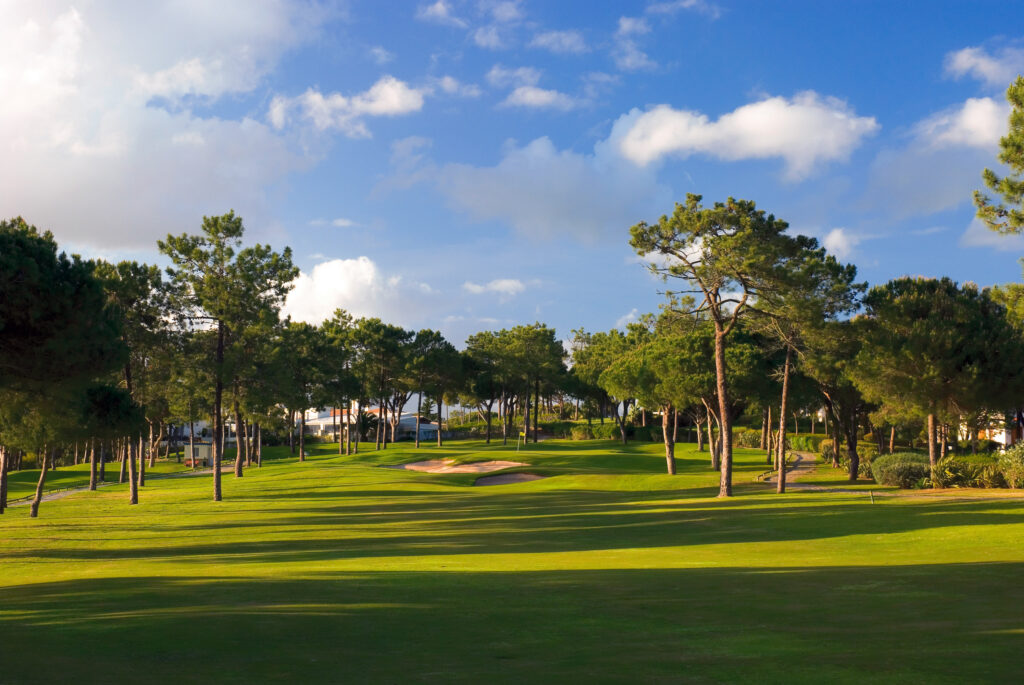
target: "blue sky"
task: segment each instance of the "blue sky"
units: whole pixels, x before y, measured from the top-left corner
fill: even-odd
[[[860,268],[861,277],[875,284],[903,274],[945,275],[986,285],[1019,280],[1024,239],[995,237],[974,225],[970,198],[1006,127],[1005,87],[1024,67],[1023,36],[1003,32],[1021,25],[1024,10],[1010,3],[750,3],[696,0],[618,3],[448,0],[401,3],[221,2],[0,2],[0,170],[0,215],[22,215],[84,255],[159,261],[154,242],[167,234],[198,230],[202,215],[238,210],[252,239],[292,248],[303,272],[287,308],[294,317],[317,321],[338,306],[412,327],[438,327],[459,345],[473,331],[541,320],[567,336],[571,328],[606,329],[659,306],[659,287],[628,247],[628,226],[670,211],[690,191],[710,202],[732,196],[752,199]]]

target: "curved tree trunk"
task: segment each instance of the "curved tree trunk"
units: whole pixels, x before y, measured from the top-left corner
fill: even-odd
[[[719,412],[718,421],[720,428],[719,442],[721,455],[720,462],[720,484],[719,497],[732,497],[732,472],[733,466],[732,443],[732,423],[730,411],[726,372],[725,349],[725,332],[716,321],[715,350],[716,383],[719,405]]]
[[[786,492],[786,457],[785,453],[786,435],[785,420],[780,420],[780,428],[778,451],[778,464],[777,493],[781,494]],[[780,405],[780,419],[786,415],[788,399],[788,392],[791,358],[791,349],[787,344],[783,373],[782,395]]]
[[[676,475],[676,465],[674,455],[674,432],[670,432],[669,427],[671,411],[671,406],[664,406],[662,409],[662,424],[666,458],[667,470],[669,475]]]
[[[38,516],[38,511],[40,503],[42,499],[44,485],[49,466],[47,455],[45,448],[39,452],[41,464],[41,468],[40,475],[35,492],[30,511],[30,517],[34,518]]]

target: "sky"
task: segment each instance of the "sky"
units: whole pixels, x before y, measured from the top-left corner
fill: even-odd
[[[1006,87],[1024,68],[1024,35],[1005,32],[1024,25],[1024,5],[1001,2],[759,2],[680,0],[624,2],[509,0],[294,2],[282,0],[0,1],[0,217],[18,216],[53,233],[63,248],[87,257],[164,263],[155,242],[168,234],[197,233],[203,217],[235,210],[245,220],[247,240],[290,248],[301,272],[284,310],[291,318],[319,322],[339,307],[411,328],[438,328],[458,346],[473,332],[541,321],[568,338],[571,329],[608,330],[658,308],[666,285],[652,277],[628,244],[629,226],[667,214],[691,192],[713,201],[743,197],[790,223],[791,231],[813,236],[872,285],[903,275],[945,276],[986,285],[1020,281],[1024,238],[997,236],[975,222],[971,195],[985,166],[993,166],[1007,123]]]

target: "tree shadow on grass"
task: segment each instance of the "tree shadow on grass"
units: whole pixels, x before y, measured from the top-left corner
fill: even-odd
[[[296,578],[248,579],[215,574],[66,580],[0,588],[0,659],[3,682],[119,682],[143,678],[147,683],[184,682],[621,682],[904,683],[1014,682],[1019,676],[1019,657],[1024,645],[1022,563],[891,566],[652,569],[471,573],[454,571],[337,573],[312,569]]]

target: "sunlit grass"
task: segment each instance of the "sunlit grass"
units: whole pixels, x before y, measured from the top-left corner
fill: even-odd
[[[866,492],[776,494],[753,479],[765,468],[761,451],[737,450],[736,498],[720,501],[708,454],[679,444],[679,476],[666,476],[661,444],[552,441],[517,448],[473,441],[412,449],[407,443],[378,452],[365,443],[357,456],[337,456],[337,445],[309,445],[307,462],[297,463],[285,448],[266,448],[264,467],[224,477],[224,502],[212,503],[210,475],[155,479],[143,489],[139,506],[129,507],[125,485],[44,503],[37,521],[21,506],[0,517],[0,682],[58,681],[71,672],[79,682],[114,681],[143,674],[148,682],[285,680],[409,682],[691,681],[698,682],[1008,682],[1019,672],[1019,653],[1024,647],[1021,576],[1024,566],[1024,503],[1018,500],[953,501],[883,497],[872,504]],[[494,487],[472,487],[479,474],[435,475],[379,467],[430,458],[523,461],[544,480]]]

